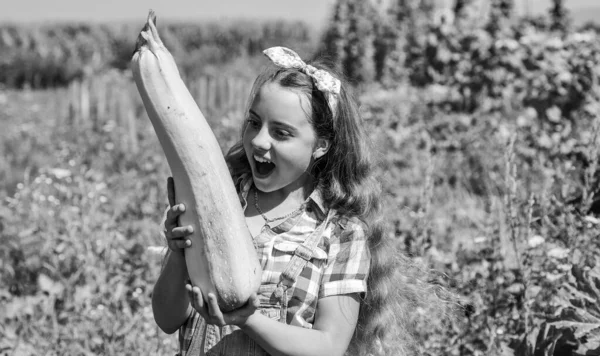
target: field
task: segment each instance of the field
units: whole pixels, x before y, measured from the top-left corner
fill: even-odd
[[[425,309],[416,318],[416,332],[425,355],[600,355],[600,208],[598,204],[598,162],[600,151],[600,46],[597,34],[574,35],[559,42],[545,31],[517,38],[480,38],[467,44],[438,29],[434,53],[427,66],[428,82],[417,85],[411,80],[375,81],[356,86],[362,113],[378,153],[378,172],[384,188],[383,199],[388,238],[395,240],[399,252],[440,272],[438,281],[463,297],[462,307],[446,322],[431,322]],[[128,70],[114,69],[74,78],[67,85],[54,88],[0,87],[0,350],[1,355],[77,355],[174,354],[177,349],[177,336],[163,334],[154,323],[150,304],[152,288],[161,267],[161,255],[148,246],[165,246],[158,227],[165,205],[168,167]],[[238,139],[251,76],[237,76],[231,70],[220,76],[215,71],[190,74],[185,80],[225,151]],[[260,59],[241,57],[234,63],[238,71],[246,62],[253,69]],[[487,49],[496,51],[490,57],[479,55]]]

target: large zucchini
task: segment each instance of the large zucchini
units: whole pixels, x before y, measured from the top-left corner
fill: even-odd
[[[218,141],[180,76],[175,61],[160,39],[155,24],[156,17],[151,10],[146,24],[140,33],[132,61],[133,76],[147,112],[165,154],[173,176],[176,194],[176,203],[185,203],[186,211],[180,218],[181,225],[193,225],[192,246],[184,251],[191,282],[200,287],[205,298],[209,292],[216,293],[221,310],[228,311],[243,305],[252,293],[257,292],[261,278],[261,269],[250,233],[245,222],[244,215]]]

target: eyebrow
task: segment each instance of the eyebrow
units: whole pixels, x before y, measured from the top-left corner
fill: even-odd
[[[250,109],[249,112],[250,114],[259,118],[261,118],[260,115],[257,114],[254,110]]]
[[[273,122],[277,125],[282,126],[290,130],[291,131],[296,132],[297,130],[297,128],[295,126],[279,121],[274,120]],[[257,114],[254,110],[250,109],[249,112],[252,115],[260,119],[262,119],[261,116]]]

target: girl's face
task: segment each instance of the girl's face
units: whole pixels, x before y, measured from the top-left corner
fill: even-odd
[[[307,113],[311,112],[310,102],[306,96],[296,91],[285,88],[275,83],[265,83],[256,96],[249,112],[248,122],[243,137],[244,149],[252,171],[254,183],[258,189],[264,192],[271,192],[286,188],[290,192],[301,187],[305,187],[309,180],[308,170],[313,160],[320,157],[326,153],[329,146],[329,141],[317,138],[313,128],[307,117]]]

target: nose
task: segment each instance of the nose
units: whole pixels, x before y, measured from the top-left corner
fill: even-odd
[[[271,147],[271,138],[269,134],[268,129],[264,124],[256,135],[251,141],[253,148],[259,151],[269,151]]]

